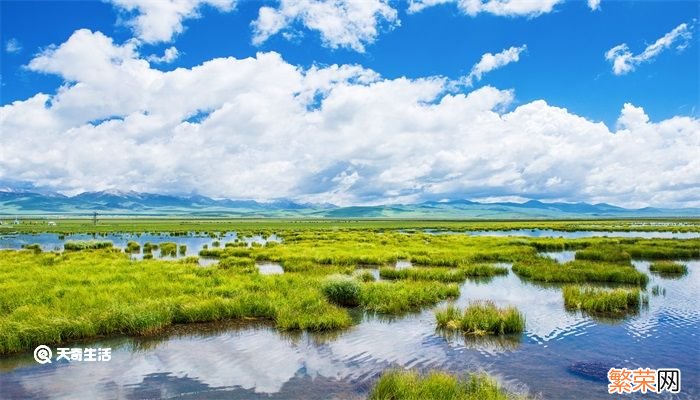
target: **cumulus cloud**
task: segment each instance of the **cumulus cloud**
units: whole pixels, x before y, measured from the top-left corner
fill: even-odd
[[[600,8],[600,6],[601,0],[588,0],[587,3],[588,3],[588,7],[592,10],[599,10]]]
[[[472,86],[475,81],[481,80],[483,75],[493,70],[498,69],[511,63],[519,61],[521,53],[527,49],[526,44],[519,47],[514,46],[495,54],[489,53],[483,54],[479,62],[473,66],[469,74],[461,81],[468,86]]]
[[[614,75],[623,75],[635,70],[637,66],[643,63],[652,61],[662,52],[674,46],[679,50],[685,49],[689,44],[692,37],[692,27],[685,23],[682,23],[671,31],[660,38],[650,45],[646,47],[642,53],[635,55],[631,52],[627,44],[623,43],[612,48],[605,53],[605,58],[612,63],[613,71]]]
[[[125,21],[134,31],[138,38],[148,43],[167,42],[172,40],[175,35],[181,33],[184,29],[182,20],[200,17],[198,11],[201,6],[207,5],[224,12],[233,10],[237,0],[109,0],[118,8],[130,14]]]
[[[514,196],[550,200],[609,202],[624,205],[700,206],[700,119],[678,116],[654,123],[641,107],[625,104],[615,130],[540,100],[514,106],[515,92],[486,86],[465,94],[450,91],[451,82],[441,77],[387,79],[356,64],[303,68],[288,64],[278,53],[260,53],[248,59],[216,58],[190,68],[161,72],[138,55],[132,42],[118,43],[100,33],[80,29],[65,42],[37,56],[28,66],[33,71],[57,74],[67,82],[54,94],[41,94],[0,107],[0,180],[24,181],[66,193],[110,189],[168,193],[198,193],[216,197],[268,199],[284,197],[302,201],[327,201],[342,204],[405,202],[451,198],[490,198]]]
[[[164,50],[164,54],[161,56],[151,55],[146,57],[147,61],[158,63],[170,63],[174,61],[179,57],[180,53],[176,47],[172,46]]]
[[[390,29],[400,24],[397,11],[389,5],[389,0],[281,0],[277,7],[264,6],[260,8],[258,17],[252,24],[254,33],[253,44],[260,45],[272,36],[287,29],[292,29],[296,22],[311,30],[318,31],[325,46],[332,48],[349,48],[359,52],[365,52],[365,45],[373,43],[382,28]]]
[[[18,53],[22,51],[22,47],[20,42],[15,38],[11,38],[6,41],[5,46],[5,50],[6,52],[11,54],[16,53]]]
[[[408,13],[416,13],[421,11],[426,8],[438,5],[450,3],[456,4],[460,11],[470,16],[475,16],[480,13],[488,13],[499,16],[517,17],[518,16],[535,17],[543,14],[552,12],[555,5],[563,0],[409,0]]]

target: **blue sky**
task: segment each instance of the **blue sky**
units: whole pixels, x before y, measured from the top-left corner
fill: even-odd
[[[698,43],[698,1],[602,1],[594,11],[586,1],[531,0],[529,9],[496,10],[483,0],[478,11],[468,10],[453,3],[426,6],[418,12],[409,12],[410,2],[367,0],[362,5],[376,4],[378,11],[342,23],[360,26],[356,30],[318,29],[329,19],[294,16],[278,2],[215,0],[199,6],[199,0],[176,0],[193,4],[189,13],[177,20],[184,28],[141,26],[145,29],[176,29],[170,37],[154,39],[134,24],[149,0],[117,0],[111,2],[31,1],[1,1],[2,76],[1,99],[5,114],[3,132],[11,127],[39,138],[26,123],[12,119],[20,104],[43,92],[59,104],[61,87],[81,86],[81,72],[71,72],[52,49],[66,42],[80,29],[109,38],[116,47],[135,42],[131,57],[141,60],[162,55],[167,48],[176,48],[177,57],[169,62],[152,62],[137,80],[155,71],[192,70],[212,60],[230,57],[237,60],[273,52],[280,55],[282,64],[302,71],[352,65],[379,74],[369,80],[399,85],[402,77],[418,87],[423,80],[444,79],[439,89],[423,88],[427,101],[419,96],[416,104],[438,104],[447,97],[461,94],[493,103],[489,112],[499,114],[502,123],[510,123],[530,108],[543,113],[541,120],[517,122],[535,126],[531,139],[547,133],[547,114],[563,108],[572,121],[589,123],[579,132],[551,143],[540,154],[555,154],[570,146],[597,147],[602,141],[613,140],[608,146],[625,146],[613,136],[618,129],[634,130],[628,119],[649,121],[657,136],[668,130],[681,132],[682,139],[637,136],[637,146],[659,152],[663,159],[677,153],[668,143],[681,143],[686,151],[697,149],[700,78],[700,47]],[[357,152],[339,153],[307,170],[301,167],[303,160],[287,160],[283,154],[259,147],[242,137],[222,136],[207,124],[197,125],[197,134],[225,141],[229,152],[246,144],[260,154],[241,163],[270,158],[276,173],[288,173],[294,183],[273,185],[278,196],[267,190],[240,190],[235,183],[221,183],[232,187],[218,190],[215,183],[198,185],[192,171],[158,172],[168,185],[154,184],[144,177],[163,166],[136,173],[132,183],[86,173],[50,171],[50,160],[33,159],[24,170],[8,155],[0,152],[0,180],[69,192],[115,189],[184,193],[197,192],[214,196],[256,198],[289,197],[343,203],[395,202],[445,198],[524,199],[603,201],[629,205],[699,205],[697,173],[687,172],[679,161],[647,166],[650,171],[660,171],[681,180],[670,185],[659,182],[663,175],[634,187],[620,183],[616,191],[607,190],[618,185],[614,177],[583,178],[579,174],[609,165],[626,169],[621,175],[633,178],[640,164],[653,160],[605,161],[593,151],[589,163],[565,166],[575,171],[571,176],[558,172],[552,161],[522,158],[518,153],[502,162],[514,168],[509,172],[485,149],[482,158],[491,165],[489,178],[469,176],[459,169],[478,166],[477,160],[465,161],[482,148],[482,136],[501,129],[477,122],[465,128],[464,122],[446,120],[455,130],[465,129],[463,137],[447,139],[462,146],[459,154],[446,155],[453,145],[432,148],[433,154],[445,154],[444,160],[417,153],[415,157],[426,164],[420,174],[396,161],[379,162],[381,154],[363,160],[361,144],[348,142],[347,147],[357,146]],[[86,120],[74,119],[69,109],[52,108],[53,118],[71,120],[55,126],[56,135],[74,135],[76,128],[117,117],[121,122],[137,111],[150,115],[155,112],[127,104],[131,99],[86,113]],[[178,129],[191,128],[193,110],[221,111],[239,94],[237,84],[216,104],[192,105],[175,124],[163,124],[155,135],[142,125],[131,128],[145,136],[132,143],[146,143],[161,133],[167,146],[173,145]],[[260,43],[253,44],[262,7],[287,16],[283,28]],[[361,77],[353,76],[314,90],[321,110]],[[494,56],[510,48],[518,55],[495,67],[486,65],[480,78],[465,86],[464,80],[488,52]],[[627,46],[616,55],[645,58],[623,72],[613,69],[614,56],[605,54],[623,43]],[[402,127],[390,127],[386,143],[402,143]],[[649,46],[673,32],[677,33],[656,53]],[[604,122],[607,135],[587,143],[580,137],[600,135],[598,122]],[[527,137],[502,137],[502,145],[519,145]],[[454,171],[440,165],[457,158],[465,163]],[[526,173],[538,162],[547,164],[540,175]],[[364,129],[352,117],[342,129]],[[138,170],[137,160],[125,161],[124,171]],[[168,164],[176,169],[185,161],[175,154]],[[413,153],[387,154],[387,160],[400,160]],[[303,127],[296,137],[322,135]],[[168,20],[155,10],[147,22]],[[75,168],[94,169],[92,163],[75,161]],[[263,130],[256,137],[275,134],[271,127],[256,127]],[[426,130],[410,140],[424,140],[431,137]],[[68,59],[75,67],[90,56],[88,51],[82,59]],[[561,123],[561,130],[574,129],[570,121]],[[262,108],[256,111],[261,115],[270,111]],[[29,67],[39,57],[44,61]],[[172,96],[186,95],[184,89]],[[309,118],[298,114],[288,118]],[[432,137],[445,139],[440,132]]]
[[[698,115],[700,84],[698,65],[700,46],[692,46],[684,51],[668,51],[653,62],[642,66],[633,74],[615,77],[604,57],[605,51],[620,43],[628,43],[633,50],[640,50],[681,23],[691,21],[699,16],[699,3],[694,1],[604,1],[599,11],[591,12],[585,1],[569,1],[556,7],[556,11],[536,18],[509,18],[487,15],[471,18],[460,13],[456,7],[448,4],[427,9],[420,13],[409,15],[404,8],[398,8],[402,26],[384,31],[362,54],[349,49],[331,49],[323,46],[318,34],[301,27],[303,38],[291,42],[279,35],[260,46],[252,46],[250,23],[256,18],[259,6],[275,2],[242,1],[234,12],[222,13],[211,7],[202,8],[202,18],[187,21],[185,32],[174,41],[183,55],[165,68],[191,67],[209,59],[222,56],[247,57],[266,50],[279,51],[288,62],[297,65],[356,63],[372,69],[389,78],[405,76],[414,78],[430,75],[441,75],[453,78],[466,74],[482,54],[525,43],[529,48],[521,63],[489,75],[480,83],[517,89],[518,100],[524,102],[542,98],[589,118],[613,123],[625,101],[642,105],[653,120],[678,115]],[[16,54],[2,53],[2,104],[29,97],[38,91],[52,92],[61,81],[57,77],[27,72],[22,67],[42,48],[65,41],[75,29],[84,28],[101,31],[118,41],[127,40],[133,33],[123,24],[117,24],[120,12],[106,2],[73,1],[31,2],[2,0],[2,43],[14,38],[22,45],[22,51]],[[151,46],[155,53],[169,47],[170,42]]]

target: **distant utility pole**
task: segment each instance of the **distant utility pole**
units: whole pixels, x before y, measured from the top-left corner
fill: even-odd
[[[96,225],[97,225],[97,220],[98,222],[97,216],[98,218],[98,214],[99,213],[95,212],[93,214],[93,224]]]

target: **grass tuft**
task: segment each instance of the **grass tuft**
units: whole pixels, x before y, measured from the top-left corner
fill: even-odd
[[[481,335],[494,335],[520,333],[525,330],[525,317],[514,307],[499,308],[492,301],[485,301],[471,303],[463,312],[453,305],[449,305],[443,309],[437,310],[435,314],[438,328],[450,330],[460,330],[468,334]]]
[[[432,371],[425,375],[421,375],[414,371],[393,370],[384,373],[375,384],[369,395],[369,400],[424,400],[428,399],[435,400],[503,400],[515,398],[501,388],[494,379],[484,374],[476,374],[460,377],[446,372]]]

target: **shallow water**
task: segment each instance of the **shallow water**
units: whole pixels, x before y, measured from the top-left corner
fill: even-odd
[[[524,229],[502,230],[476,231],[455,231],[429,230],[424,231],[430,234],[464,234],[472,236],[495,236],[499,237],[508,236],[520,236],[538,238],[558,237],[570,239],[598,237],[615,237],[652,239],[657,238],[672,238],[681,239],[700,238],[700,232],[679,232],[657,231],[565,231],[546,229]]]
[[[187,246],[185,254],[178,254],[174,257],[162,257],[166,259],[177,259],[188,256],[196,256],[206,246],[214,249],[213,242],[218,240],[222,249],[226,243],[239,239],[245,242],[248,247],[255,243],[264,245],[268,242],[280,242],[281,238],[273,234],[268,237],[264,237],[259,235],[239,238],[235,232],[228,232],[214,239],[207,235],[188,234],[184,236],[173,236],[167,233],[142,233],[138,234],[126,233],[111,233],[103,235],[79,234],[70,234],[61,239],[60,235],[53,233],[0,235],[0,249],[21,249],[23,245],[39,244],[44,251],[62,251],[64,243],[68,241],[87,241],[92,240],[112,242],[115,248],[124,249],[128,241],[136,241],[142,248],[145,243],[159,244],[165,242],[172,242]],[[130,255],[134,259],[143,259],[142,251]],[[154,250],[152,254],[156,258],[160,257],[160,250]],[[199,263],[205,265],[211,264],[211,260],[205,260]]]
[[[584,314],[565,312],[560,287],[523,282],[513,273],[491,279],[465,282],[456,303],[462,307],[474,300],[490,299],[500,305],[516,305],[527,317],[527,329],[524,334],[493,339],[443,335],[435,331],[433,309],[393,318],[361,314],[359,324],[346,331],[323,335],[306,333],[285,334],[265,325],[188,327],[185,332],[157,338],[123,338],[78,344],[79,347],[113,347],[112,361],[100,363],[62,362],[39,366],[28,353],[0,359],[0,388],[4,398],[24,397],[81,398],[152,398],[173,397],[196,398],[305,398],[309,399],[364,398],[379,374],[388,367],[432,369],[439,368],[459,372],[488,371],[510,390],[538,395],[547,399],[577,398],[586,399],[610,399],[604,375],[610,367],[680,368],[682,372],[682,393],[674,398],[688,399],[700,398],[700,307],[696,300],[700,291],[700,261],[688,262],[689,274],[679,279],[668,279],[650,274],[649,288],[658,285],[666,289],[666,296],[650,296],[649,306],[637,315],[615,320],[594,318]],[[648,273],[649,262],[636,261],[634,266]]]

